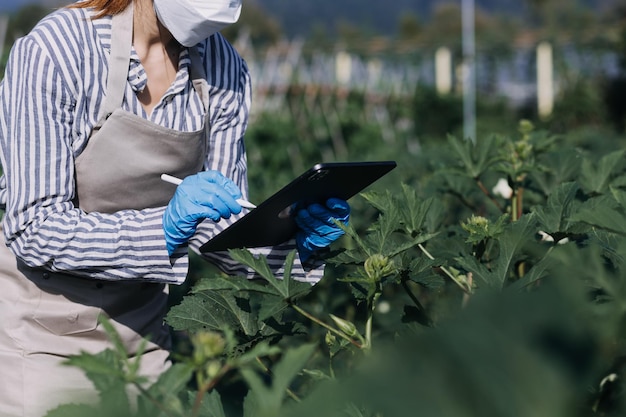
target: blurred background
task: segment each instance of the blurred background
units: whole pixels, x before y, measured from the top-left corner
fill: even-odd
[[[626,0],[394,0],[245,0],[241,20],[223,32],[245,58],[253,76],[252,120],[246,136],[249,164],[250,196],[253,201],[261,201],[312,165],[321,161],[392,159],[398,161],[398,168],[377,186],[398,189],[400,182],[415,184],[435,170],[426,150],[438,147],[436,154],[447,155],[446,136],[451,135],[472,140],[494,134],[517,136],[520,119],[530,120],[538,128],[567,136],[566,145],[596,154],[623,147],[626,127]],[[58,0],[0,0],[0,77],[14,39],[26,34],[44,15],[69,2]]]
[[[626,125],[626,0],[395,0],[245,0],[241,20],[223,32],[247,61],[253,78],[252,120],[246,136],[249,163],[250,197],[259,202],[318,161],[394,159],[399,167],[379,185],[397,189],[401,181],[415,183],[433,170],[421,158],[433,161],[424,150],[440,145],[439,153],[446,155],[446,136],[451,135],[471,140],[493,134],[518,135],[519,120],[530,120],[537,128],[567,136],[566,145],[585,151],[600,152],[623,147]],[[57,0],[0,0],[0,76],[14,40],[28,32],[44,15],[69,2]]]
[[[321,161],[394,159],[399,167],[374,185],[377,191],[397,191],[403,183],[424,194],[434,195],[448,206],[442,211],[453,233],[442,233],[438,250],[455,265],[458,250],[466,243],[456,229],[470,209],[486,214],[491,205],[457,208],[472,199],[469,186],[448,171],[438,178],[433,174],[458,165],[458,155],[450,148],[447,135],[474,141],[495,134],[517,139],[521,119],[562,138],[542,168],[555,180],[547,185],[533,177],[525,197],[528,205],[543,203],[551,190],[577,176],[582,155],[592,160],[626,145],[626,0],[245,0],[241,20],[223,32],[247,61],[253,78],[252,119],[246,136],[251,200],[258,203],[313,164]],[[616,286],[614,310],[602,301],[591,325],[577,316],[587,301],[565,298],[549,296],[532,305],[495,299],[494,303],[471,302],[479,308],[452,325],[452,332],[429,334],[435,338],[407,344],[406,351],[381,356],[390,360],[351,384],[360,399],[380,392],[404,407],[424,407],[438,401],[460,410],[423,415],[468,416],[520,416],[625,415],[626,389],[618,390],[620,405],[612,414],[603,410],[605,392],[596,388],[606,375],[626,376],[625,288],[621,267],[625,243],[602,242],[604,249],[618,248],[608,256],[580,254],[573,244],[554,275],[604,281],[597,288]],[[28,32],[42,17],[67,1],[0,0],[0,77],[14,40]],[[325,279],[308,302],[310,312],[337,312],[340,317],[359,318],[362,313],[344,286]],[[420,289],[418,296],[434,317],[452,315],[461,297],[453,286]],[[401,322],[405,299],[394,293],[385,293],[392,306],[392,314],[376,316],[383,335],[396,342],[396,325]],[[360,199],[351,200],[355,228],[363,232],[376,217],[377,211]],[[208,263],[192,258],[189,285],[210,273]],[[493,404],[475,399],[502,396],[502,410],[472,414],[465,411]],[[571,395],[586,399],[591,392],[596,405],[585,405],[579,414],[570,411]],[[589,379],[584,375],[595,353],[601,368]],[[328,403],[326,398],[314,403],[310,415],[320,416],[320,406]],[[599,328],[609,336],[594,339],[584,332]],[[545,349],[552,355],[548,365],[534,353]],[[173,290],[172,304],[176,304],[188,288]],[[412,391],[397,391],[405,376]],[[483,178],[489,189],[501,175]],[[589,341],[605,347],[590,354]],[[502,376],[502,368],[515,379],[515,390],[510,389],[510,375]],[[531,327],[550,337],[537,339]],[[623,192],[626,182],[622,174],[618,186]],[[414,362],[392,362],[404,356]],[[420,354],[428,355],[429,361],[419,361]],[[453,190],[451,199],[440,195]],[[548,348],[537,349],[537,340]],[[460,243],[449,244],[455,236]]]
[[[247,61],[252,71],[254,91],[253,121],[248,142],[279,146],[279,155],[265,153],[268,147],[250,147],[250,161],[274,165],[287,178],[307,168],[311,161],[365,158],[373,143],[393,144],[396,152],[414,154],[425,144],[453,133],[472,140],[478,135],[515,129],[520,118],[528,119],[556,133],[577,130],[585,141],[590,128],[599,129],[603,135],[620,140],[626,126],[626,0],[397,0],[393,2],[378,0],[246,0],[240,22],[224,31]],[[68,2],[57,0],[0,0],[0,72],[14,40],[25,33],[44,15]],[[308,140],[294,144],[294,137]]]

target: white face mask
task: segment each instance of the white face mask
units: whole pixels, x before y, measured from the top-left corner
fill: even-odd
[[[187,47],[193,46],[229,25],[236,22],[240,15],[243,0],[154,0],[154,8],[160,21],[180,44]]]

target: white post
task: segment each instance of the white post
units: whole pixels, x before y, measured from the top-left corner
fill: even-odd
[[[462,0],[462,15],[463,37],[463,53],[464,57],[463,64],[463,98],[464,120],[464,139],[475,142],[476,138],[476,102],[475,67],[475,25],[474,0]]]
[[[383,72],[383,67],[382,62],[378,59],[373,59],[368,62],[367,67],[367,72],[368,76],[367,83],[367,89],[373,89],[379,86]]]
[[[352,57],[347,53],[342,51],[337,53],[336,60],[336,78],[339,85],[347,85],[350,83],[352,72]]]
[[[439,47],[436,52],[435,57],[436,88],[439,95],[446,95],[450,93],[452,88],[452,55],[450,49],[446,47]]]
[[[537,47],[537,89],[538,113],[540,117],[545,119],[551,115],[554,107],[554,94],[553,71],[553,53],[551,44],[547,42],[541,42]]]

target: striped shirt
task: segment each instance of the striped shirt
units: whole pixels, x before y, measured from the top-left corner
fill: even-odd
[[[171,257],[167,254],[162,226],[163,207],[140,210],[124,210],[111,214],[87,213],[74,206],[74,160],[84,149],[99,116],[106,85],[111,37],[111,16],[92,20],[89,9],[60,9],[47,16],[27,35],[14,43],[0,89],[0,161],[5,173],[0,179],[0,204],[5,210],[3,221],[5,240],[13,252],[28,265],[90,278],[112,280],[142,280],[173,283],[184,282],[188,269],[188,255],[184,250]],[[245,62],[221,35],[215,34],[198,47],[206,70],[210,99],[210,152],[206,157],[205,168],[219,170],[235,181],[247,198],[246,156],[243,138],[247,126],[250,103],[250,76]],[[183,48],[175,81],[148,116],[136,96],[147,84],[146,74],[136,53],[132,52],[123,108],[157,124],[182,131],[194,131],[202,127],[204,108],[189,79],[190,60],[188,50]],[[218,222],[204,221],[188,246],[197,252],[200,245],[238,218]],[[285,255],[296,247],[291,240],[280,247],[257,249],[257,254],[266,255],[275,274],[281,274]],[[203,256],[229,273],[254,274],[221,252]],[[323,266],[319,264],[305,269],[297,259],[293,272],[295,279],[315,282],[321,278]]]

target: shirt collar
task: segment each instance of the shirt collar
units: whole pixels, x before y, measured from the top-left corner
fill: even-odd
[[[182,48],[180,52],[178,70],[175,80],[166,93],[165,96],[176,94],[182,91],[188,82],[190,77],[190,70],[191,62],[188,48]],[[134,91],[139,92],[143,91],[147,84],[147,75],[133,46],[131,53],[128,80]],[[98,22],[95,27],[103,48],[110,51],[111,47],[111,26],[112,20],[111,16],[104,16],[98,20]]]
[[[188,48],[183,48],[180,53],[179,58],[178,69],[174,83],[173,83],[165,94],[165,96],[178,94],[184,89],[190,77],[190,58]],[[136,52],[134,46],[131,51],[128,81],[135,92],[140,92],[144,90],[148,81],[146,72]]]

